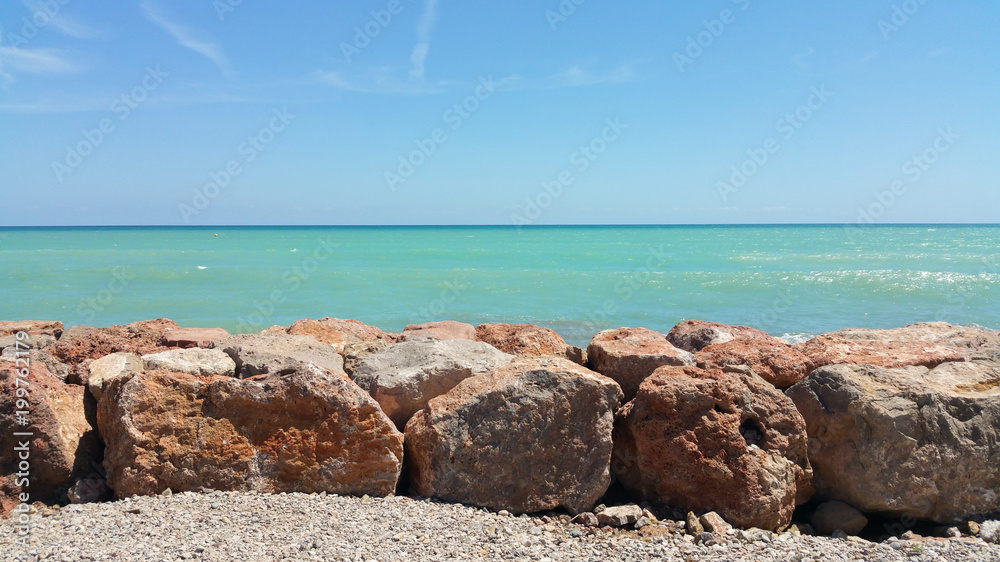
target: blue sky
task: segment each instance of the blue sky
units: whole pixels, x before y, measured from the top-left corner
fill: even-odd
[[[193,224],[509,224],[908,222],[997,222],[1000,196],[1000,5],[980,0],[798,2],[747,0],[681,2],[569,0],[510,3],[444,0],[267,3],[235,0],[174,1],[7,0],[0,7],[0,183],[4,225]]]

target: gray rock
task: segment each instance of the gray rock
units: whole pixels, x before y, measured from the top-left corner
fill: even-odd
[[[604,526],[621,527],[632,525],[638,521],[642,516],[643,512],[641,508],[633,503],[629,505],[606,507],[601,513],[595,514],[600,525]]]
[[[991,543],[989,542],[1000,544],[1000,520],[987,520],[980,524],[979,529],[979,537],[986,542]]]
[[[35,350],[43,348],[55,342],[56,338],[53,336],[45,334],[40,334],[30,335],[28,339],[18,341],[16,334],[11,335],[0,337],[0,350],[6,351],[8,347],[12,349],[11,353],[19,350],[31,349]]]
[[[831,535],[834,531],[839,529],[850,535],[858,535],[868,523],[868,519],[860,511],[845,503],[838,501],[828,501],[819,505],[812,516],[811,523],[817,532],[823,535]]]
[[[439,340],[426,339],[398,343],[363,358],[353,372],[352,379],[375,399],[389,418],[401,429],[415,412],[423,408],[430,399],[448,392],[463,380],[509,364],[515,356],[504,353],[485,343],[461,339]]]
[[[300,363],[308,363],[337,372],[343,372],[344,365],[342,356],[329,344],[320,342],[313,336],[280,334],[240,334],[213,341],[210,348],[222,350],[232,358],[236,366],[236,375],[241,378],[247,378],[266,373],[292,372],[299,368]]]
[[[108,487],[104,478],[86,478],[76,481],[72,487],[68,490],[67,495],[70,502],[74,504],[85,503],[91,503],[111,498],[111,491]]]
[[[116,352],[92,361],[89,366],[89,377],[87,385],[90,393],[96,400],[100,401],[105,384],[112,379],[130,372],[140,372],[144,370],[143,360],[137,354],[125,352]]]
[[[197,347],[170,350],[142,356],[143,365],[146,370],[163,370],[175,372],[181,372],[201,376],[213,375],[230,376],[235,376],[236,368],[235,362],[229,355],[218,349],[204,349]]]
[[[814,484],[820,496],[843,501],[863,510],[951,524],[963,522],[971,515],[992,512],[1000,508],[1000,449],[994,445],[1000,441],[1000,366],[983,362],[950,362],[931,369],[919,366],[890,369],[867,366],[841,365],[821,367],[786,391],[806,421],[810,458],[814,471]]]
[[[345,344],[342,354],[344,361],[344,370],[347,375],[352,376],[357,367],[365,357],[367,357],[384,349],[391,344],[384,339],[373,339],[367,341]]]

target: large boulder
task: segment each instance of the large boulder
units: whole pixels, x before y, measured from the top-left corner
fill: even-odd
[[[102,396],[104,387],[107,381],[130,372],[140,372],[144,370],[143,360],[137,354],[125,352],[116,352],[92,361],[88,366],[89,374],[87,387],[92,396],[99,401]]]
[[[530,356],[561,356],[582,365],[586,365],[586,358],[584,352],[581,348],[568,345],[559,334],[548,328],[532,324],[485,323],[476,327],[476,337],[477,341],[485,342],[502,351],[513,355]]]
[[[164,336],[164,345],[172,347],[187,348],[197,347],[206,348],[210,346],[211,342],[229,336],[229,334],[225,329],[219,328],[178,328],[165,331]]]
[[[279,334],[239,334],[213,341],[210,347],[223,351],[235,361],[237,377],[247,378],[262,374],[295,370],[300,362],[310,363],[337,372],[343,372],[343,358],[330,344],[322,343],[311,336]]]
[[[131,352],[141,355],[164,350],[164,333],[169,330],[178,328],[177,324],[167,319],[134,322],[126,325],[116,325],[98,328],[90,326],[74,326],[66,329],[58,341],[46,350],[61,361],[74,368],[87,359],[96,359],[115,352]]]
[[[175,349],[142,356],[144,370],[161,370],[186,373],[201,376],[210,375],[235,376],[236,368],[235,362],[228,354],[218,349],[203,349],[195,346],[195,348]]]
[[[11,335],[15,335],[19,332],[24,332],[30,335],[46,335],[58,339],[63,332],[64,328],[63,323],[58,321],[22,320],[24,321],[0,321],[0,337]]]
[[[757,375],[778,388],[786,388],[804,379],[814,368],[811,361],[789,344],[781,342],[741,339],[736,339],[724,343],[711,345],[694,354],[697,366],[708,369],[719,369],[724,370],[744,366],[750,369]]]
[[[708,346],[720,344],[739,339],[759,342],[784,343],[781,339],[771,336],[765,332],[745,326],[736,326],[697,320],[688,320],[676,324],[668,333],[666,337],[675,347],[694,353],[700,351]]]
[[[401,429],[415,412],[425,407],[430,399],[448,392],[462,381],[472,376],[482,374],[510,363],[514,356],[506,354],[483,342],[456,339],[452,340],[426,340],[406,341],[388,347],[364,358],[354,370],[352,380],[375,399],[389,418]]]
[[[449,320],[445,320],[405,326],[404,330],[401,335],[401,341],[417,339],[429,338],[437,340],[464,339],[476,341],[476,329],[470,324]]]
[[[842,365],[821,367],[786,391],[804,417],[809,435],[809,456],[816,474],[814,480],[818,493],[826,498],[843,501],[864,511],[924,519],[949,524],[964,521],[968,516],[1000,510],[1000,397],[1000,366],[984,362],[953,362],[930,369],[920,366],[891,369],[870,366]]]
[[[810,466],[807,451],[805,423],[792,402],[770,384],[756,376],[690,367],[661,367],[642,383],[635,398],[619,411],[614,435],[615,445],[612,469],[623,486],[638,498],[696,512],[715,511],[734,525],[779,531],[790,523],[795,506],[807,501],[812,494]]]
[[[65,502],[67,492],[77,478],[88,475],[100,461],[100,443],[96,433],[86,419],[84,405],[84,388],[76,385],[68,385],[49,373],[45,365],[29,360],[28,375],[23,377],[23,363],[0,361],[0,513],[5,516],[19,503],[19,493],[27,493],[30,501]],[[18,389],[28,389],[31,393],[26,397],[17,396]],[[27,473],[26,486],[19,476],[18,472]],[[25,472],[20,465],[22,461],[29,465]],[[18,402],[19,397],[27,400],[27,405]],[[27,437],[15,433],[31,433]]]
[[[54,336],[43,334],[29,335],[25,338],[19,339],[17,333],[0,337],[0,351],[3,356],[16,357],[17,351],[37,350],[55,343],[56,339]]]
[[[669,342],[663,334],[644,328],[620,328],[603,331],[594,336],[587,349],[587,354],[590,368],[614,380],[621,386],[625,401],[631,400],[635,395],[642,381],[661,366],[695,366],[695,358],[691,353],[677,348]]]
[[[847,329],[834,332],[826,335],[848,340],[862,340],[888,342],[919,343],[929,343],[959,351],[968,359],[983,359],[1000,361],[1000,332],[967,326],[957,326],[944,322],[927,322],[912,324],[901,328],[887,329]]]
[[[946,362],[965,361],[968,355],[956,349],[929,342],[870,339],[850,339],[830,334],[824,334],[794,346],[801,353],[806,356],[816,367],[843,364],[869,365],[887,368],[895,368],[909,366],[923,366],[931,368]]]
[[[513,513],[529,513],[563,507],[573,514],[589,510],[602,497],[610,482],[609,466],[612,447],[613,414],[622,396],[619,386],[611,380],[563,358],[518,358],[507,366],[465,380],[446,394],[433,399],[406,424],[405,442],[412,487],[419,494]]]
[[[319,341],[332,345],[338,353],[343,353],[345,346],[375,340],[382,340],[392,344],[398,341],[398,335],[387,333],[374,326],[367,325],[357,320],[343,319],[325,317],[317,320],[307,318],[297,321],[287,328],[287,334],[313,336]]]
[[[104,463],[109,485],[118,497],[159,494],[168,488],[176,492],[208,488],[233,491],[290,492],[389,495],[394,492],[401,471],[402,435],[368,395],[342,375],[309,364],[301,364],[284,375],[274,374],[248,379],[205,377],[159,371],[128,374],[110,381],[98,406],[97,424],[107,446]]]
[[[362,342],[346,344],[342,353],[344,364],[344,372],[350,376],[352,376],[355,370],[363,359],[386,348],[390,344],[381,339],[375,339]]]

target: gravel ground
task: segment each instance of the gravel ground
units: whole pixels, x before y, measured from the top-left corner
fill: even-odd
[[[42,509],[34,515],[27,549],[15,543],[16,533],[11,520],[0,522],[0,560],[345,560],[412,561],[464,559],[571,560],[766,560],[1000,560],[1000,547],[972,538],[913,542],[871,543],[857,538],[837,539],[782,534],[751,542],[732,534],[722,544],[709,547],[692,543],[675,522],[669,520],[637,531],[587,528],[569,523],[567,516],[512,517],[462,505],[406,497],[362,498],[328,495],[191,492],[169,496],[131,498],[115,502]]]

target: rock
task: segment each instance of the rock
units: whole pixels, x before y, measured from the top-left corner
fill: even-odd
[[[571,523],[575,523],[587,527],[598,527],[600,524],[597,515],[591,512],[584,512],[578,514],[571,519]]]
[[[616,381],[621,387],[626,401],[633,399],[641,382],[658,368],[665,365],[682,366],[696,364],[693,355],[689,352],[678,349],[668,342],[663,334],[644,328],[621,328],[603,331],[594,336],[587,349],[588,360],[592,369]]]
[[[30,335],[47,335],[58,339],[62,335],[64,328],[63,323],[58,321],[49,321],[25,320],[23,321],[0,321],[0,337],[14,335],[22,331]]]
[[[615,429],[615,447],[612,468],[619,481],[636,497],[650,502],[697,511],[715,511],[732,524],[777,531],[788,526],[796,505],[803,503],[812,495],[811,470],[807,454],[805,423],[792,402],[768,383],[758,377],[692,367],[661,367],[641,384],[635,399],[619,411]]]
[[[698,519],[704,529],[707,531],[717,535],[726,535],[733,527],[721,516],[713,511],[704,514]]]
[[[978,536],[987,543],[995,543],[1000,544],[1000,521],[996,520],[988,520],[981,523]]]
[[[52,375],[43,364],[29,360],[28,377],[22,376],[23,365],[0,360],[0,511],[5,517],[18,503],[18,494],[24,492],[30,494],[30,501],[65,502],[66,493],[76,478],[88,470],[92,464],[100,461],[100,443],[95,432],[87,421],[84,408],[84,388],[67,384]],[[30,466],[27,486],[23,486],[18,476],[21,448],[26,443]],[[30,390],[27,409],[18,404],[17,388],[26,388]],[[32,433],[31,436],[14,435],[20,432]],[[28,383],[27,387],[17,382],[18,378]],[[17,411],[27,411],[27,415],[19,415]],[[26,420],[28,425],[19,422],[19,418]]]
[[[686,516],[685,532],[690,535],[697,536],[706,531],[705,530],[697,516],[693,512],[689,511]]]
[[[88,390],[97,401],[101,399],[104,386],[107,381],[130,372],[140,372],[144,370],[143,360],[137,354],[125,352],[116,352],[92,361],[89,365]]]
[[[980,526],[978,522],[970,520],[965,523],[965,529],[967,533],[971,536],[977,536],[980,531]]]
[[[584,351],[577,347],[568,345],[557,333],[550,329],[532,324],[485,323],[476,327],[476,340],[484,342],[506,353],[522,356],[548,356],[552,355],[561,356],[582,365],[586,364]]]
[[[835,530],[839,529],[850,535],[858,536],[868,523],[868,519],[861,512],[847,504],[839,501],[827,501],[818,506],[811,519],[811,524],[820,535],[831,535]]]
[[[788,532],[794,535],[800,535],[812,536],[816,535],[816,532],[812,525],[808,523],[794,523],[788,528]]]
[[[844,501],[863,511],[924,519],[946,524],[960,523],[972,515],[1000,509],[1000,449],[993,444],[1000,442],[1000,366],[988,363],[963,362],[943,364],[933,369],[918,366],[895,369],[849,365],[826,366],[815,370],[809,377],[786,391],[805,419],[809,436],[809,455],[815,471],[814,483],[822,497]]]
[[[389,344],[398,342],[398,335],[387,333],[376,327],[368,325],[356,320],[349,320],[327,317],[317,320],[313,320],[308,318],[297,321],[287,328],[287,334],[312,336],[321,342],[332,345],[338,353],[343,353],[346,346],[375,340],[381,340]]]
[[[106,482],[103,478],[84,478],[76,481],[67,493],[69,501],[74,504],[87,503],[94,503],[112,498],[112,493]]]
[[[342,375],[306,363],[284,373],[245,379],[206,377],[160,371],[128,374],[110,381],[97,411],[98,427],[107,446],[104,463],[109,485],[119,499],[134,495],[157,495],[170,488],[173,492],[194,491],[206,488],[223,491],[287,492],[392,495],[401,471],[402,436],[369,396]]]
[[[723,542],[722,538],[709,532],[702,532],[696,536],[695,543],[708,547],[719,545]]]
[[[214,349],[218,349],[229,355],[235,361],[237,377],[248,378],[262,374],[296,371],[300,362],[308,363],[337,372],[343,372],[343,359],[331,345],[319,342],[313,336],[274,334],[240,334],[214,341],[210,346]]]
[[[848,329],[835,332],[827,335],[850,340],[870,340],[888,342],[921,343],[929,343],[957,350],[969,360],[980,359],[1000,361],[1000,332],[973,327],[957,326],[944,322],[929,322],[912,324],[901,328],[883,330],[871,329]]]
[[[12,353],[19,351],[34,350],[40,349],[52,344],[57,340],[54,336],[44,334],[30,335],[26,338],[19,340],[16,334],[12,334],[6,336],[0,337],[0,350],[5,351],[9,348]]]
[[[231,357],[221,350],[217,349],[205,349],[197,347],[185,349],[176,349],[142,356],[143,365],[146,370],[160,370],[186,373],[199,376],[216,375],[233,377],[236,372],[236,363]]]
[[[744,339],[736,339],[728,342],[709,346],[695,354],[695,361],[699,367],[707,369],[717,368],[725,371],[725,367],[745,365],[757,375],[778,388],[784,389],[804,379],[815,368],[810,360],[787,343]]]
[[[365,358],[384,349],[390,345],[383,339],[375,339],[357,343],[346,344],[342,353],[345,373],[351,376],[354,372],[360,362]]]
[[[622,396],[618,384],[568,360],[563,359],[519,358],[500,369],[466,379],[446,394],[433,399],[406,424],[405,440],[412,487],[421,495],[498,510],[503,508],[516,513],[528,513],[564,507],[572,514],[592,509],[610,484],[611,435],[614,412]]]
[[[363,359],[355,369],[351,379],[375,399],[389,418],[401,429],[415,412],[425,407],[430,399],[448,392],[463,380],[509,364],[515,357],[504,353],[485,343],[456,339],[452,340],[423,340],[405,341],[388,347]]]
[[[445,320],[446,321],[429,322],[421,324],[411,325],[407,325],[401,335],[402,341],[423,338],[429,338],[438,340],[459,339],[476,340],[476,330],[472,325],[455,321]]]
[[[99,328],[88,326],[74,326],[67,329],[56,343],[45,349],[59,360],[74,368],[87,359],[96,359],[115,352],[131,352],[141,355],[164,350],[163,339],[165,331],[179,327],[172,321],[167,318]]]
[[[839,539],[843,540],[848,538],[850,536],[846,532],[840,529],[836,529],[831,533],[831,537],[835,539]]]
[[[164,345],[173,347],[186,348],[198,347],[201,348],[207,348],[214,341],[229,336],[229,334],[225,329],[219,328],[178,328],[164,331]]]
[[[918,341],[904,341],[848,339],[833,335],[824,334],[803,343],[793,345],[799,352],[808,357],[811,363],[817,367],[844,364],[869,365],[887,368],[894,368],[917,365],[931,368],[946,362],[965,361],[968,357],[958,350],[936,344]]]
[[[627,505],[608,507],[596,516],[600,526],[623,527],[634,525],[642,516],[642,509],[638,506],[634,504]]]
[[[955,526],[938,526],[933,529],[935,536],[943,538],[960,538],[962,534],[959,528]]]
[[[687,320],[676,325],[666,334],[666,339],[677,348],[693,353],[700,351],[708,346],[720,344],[735,340],[776,343],[785,343],[784,341],[759,330],[744,326],[734,326],[712,322],[708,322],[696,320]]]

